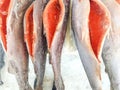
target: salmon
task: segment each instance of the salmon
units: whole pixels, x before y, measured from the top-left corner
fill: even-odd
[[[105,6],[100,2],[102,1],[96,0],[73,0],[72,13],[72,26],[73,32],[75,39],[76,44],[80,57],[86,73],[92,89],[95,90],[102,90],[101,80],[100,63],[100,59],[102,47],[104,40],[107,34],[109,29],[110,29],[110,16],[109,12]]]
[[[0,35],[2,42],[3,45],[5,50],[7,50],[7,46],[6,37],[7,30],[6,29],[6,24],[8,12],[9,7],[10,3],[10,0],[0,0]]]
[[[119,4],[120,4],[120,0],[116,0]]]
[[[53,67],[54,75],[55,85],[57,90],[64,90],[64,86],[61,74],[60,61],[61,63],[61,53],[63,45],[65,38],[65,37],[67,26],[68,21],[69,13],[70,0],[50,0],[46,6],[44,11],[43,14],[43,20],[44,28],[44,32],[46,36],[47,41],[47,45],[50,57],[49,60],[50,58],[50,63],[51,63]]]
[[[31,4],[34,1],[32,0],[11,0],[11,2],[8,14],[7,23],[7,39],[6,37],[7,43],[7,55],[9,63],[11,66],[16,77],[18,84],[20,90],[32,90],[32,89],[28,82],[28,54],[25,42],[24,41],[24,32],[23,23],[24,15],[27,9]]]
[[[101,0],[106,6],[108,9],[110,13],[111,17],[111,31],[110,29],[108,38],[105,39],[105,42],[103,46],[103,50],[102,55],[105,66],[105,69],[108,74],[110,80],[111,90],[120,90],[120,21],[119,23],[120,19],[120,5],[117,1],[116,3],[116,0],[111,0],[108,2],[104,0]]]
[[[34,72],[35,70],[36,77],[34,85],[34,89],[37,90],[41,90],[44,88],[42,87],[44,75],[45,69],[46,58],[47,50],[47,45],[46,38],[44,34],[43,21],[43,12],[44,8],[47,3],[47,0],[42,0],[44,1],[38,0],[37,0],[32,3],[32,4],[27,10],[25,14],[24,21],[24,38],[27,45],[28,52],[31,57],[34,67]]]

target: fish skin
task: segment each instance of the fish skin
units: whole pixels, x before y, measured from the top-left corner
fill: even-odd
[[[9,62],[12,67],[14,71],[14,73],[16,77],[19,87],[20,90],[32,90],[32,89],[28,82],[28,54],[25,42],[24,41],[24,34],[23,21],[24,15],[26,10],[33,1],[34,0],[11,0],[11,5],[9,6],[11,6],[8,13],[7,26],[7,57],[9,58]]]

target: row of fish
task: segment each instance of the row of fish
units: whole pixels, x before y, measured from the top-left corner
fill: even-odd
[[[7,56],[9,60],[10,66],[14,71],[10,70],[10,72],[14,73],[16,77],[20,90],[33,90],[29,84],[28,79],[28,60],[29,60],[28,56],[30,56],[32,60],[36,77],[34,85],[34,90],[43,90],[42,86],[45,69],[46,58],[46,54],[49,53],[49,57],[50,63],[53,67],[54,77],[53,89],[64,90],[65,88],[61,73],[61,54],[66,33],[69,15],[71,14],[70,21],[71,25],[75,42],[88,79],[93,90],[102,90],[101,74],[100,69],[101,60],[103,60],[105,64],[106,68],[106,72],[108,73],[110,79],[111,85],[111,90],[120,90],[120,60],[119,62],[120,56],[120,27],[120,10],[119,12],[120,4],[120,0],[0,0],[0,35],[3,46]],[[72,8],[70,7],[70,3],[72,3]]]

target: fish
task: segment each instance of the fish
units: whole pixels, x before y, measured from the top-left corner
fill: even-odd
[[[27,9],[31,4],[34,1],[32,0],[10,0],[11,2],[10,1],[10,6],[8,11],[7,22],[7,31],[6,36],[7,48],[7,52],[6,52],[8,59],[10,67],[9,65],[10,68],[11,66],[13,71],[12,71],[15,76],[20,90],[32,90],[31,86],[30,85],[28,82],[28,53],[26,45],[24,39],[24,30],[23,21],[24,15]],[[9,68],[9,72],[11,72],[10,70]]]
[[[5,64],[4,59],[5,53],[7,49],[6,35],[7,31],[7,26],[6,28],[7,25],[6,24],[8,12],[10,3],[10,0],[0,0],[0,41],[1,39],[0,46],[0,85],[4,84],[3,83],[1,76],[1,70],[2,68]]]
[[[102,2],[98,0],[73,0],[72,11],[72,21],[71,23],[74,36],[77,49],[79,53],[80,58],[87,76],[92,89],[95,90],[102,90],[101,76],[100,67],[101,54],[103,45],[104,42],[107,34],[108,34],[110,27],[110,14],[108,10]]]
[[[46,61],[47,47],[46,36],[45,38],[43,23],[43,14],[44,8],[48,1],[46,0],[37,0],[35,1],[30,5],[25,14],[24,19],[24,39],[26,43],[28,52],[31,58],[34,68],[35,74],[36,74],[36,78],[34,84],[34,89],[37,90],[41,90],[44,88],[42,87],[43,81],[45,70]]]
[[[109,77],[111,90],[119,90],[120,88],[120,21],[119,23],[120,17],[120,13],[119,8],[120,10],[120,6],[119,2],[116,2],[120,0],[110,0],[109,2],[102,0],[101,0],[105,5],[108,9],[110,13],[111,17],[111,30],[110,30],[108,35],[103,46],[102,56],[104,64],[105,64],[105,70],[107,73]]]
[[[49,59],[53,69],[54,75],[54,80],[53,89],[62,90],[66,89],[65,88],[63,80],[61,74],[61,54],[63,46],[63,45],[65,38],[67,26],[69,14],[70,0],[50,0],[47,4],[44,10],[43,14],[43,18],[44,32],[46,36],[48,51],[49,55]]]

